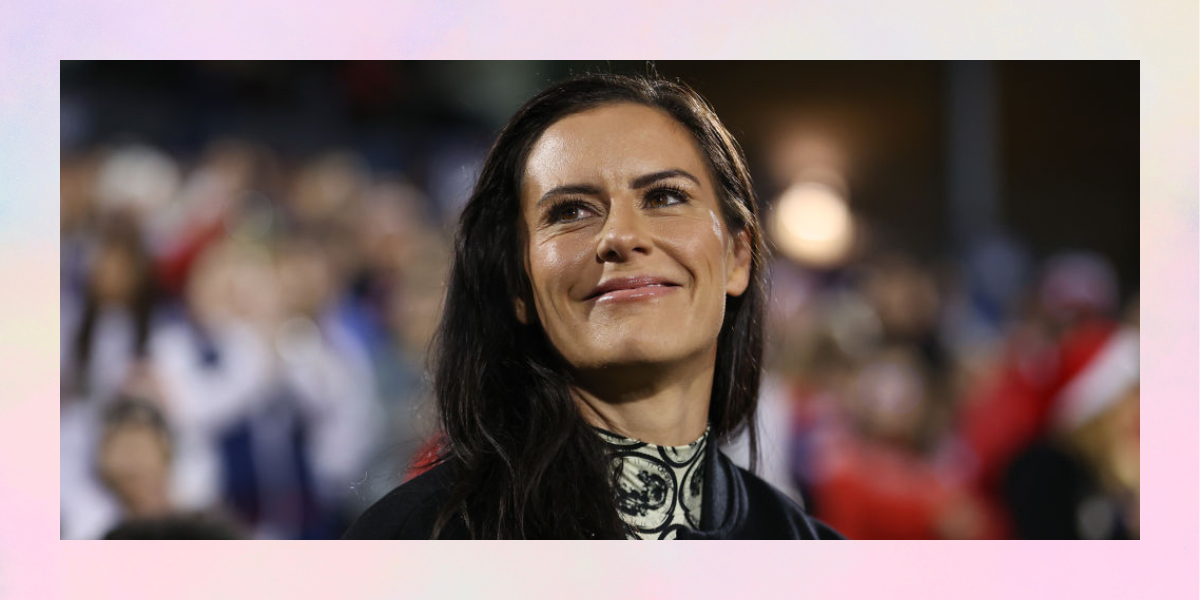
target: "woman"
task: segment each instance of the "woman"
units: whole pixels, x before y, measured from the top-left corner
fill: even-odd
[[[755,439],[752,425],[760,380],[765,292],[763,273],[764,250],[750,178],[736,142],[699,95],[682,85],[655,79],[590,74],[549,88],[523,106],[498,136],[461,217],[445,310],[436,341],[434,381],[444,439],[435,467],[398,488],[367,510],[346,534],[346,538],[822,538],[839,536],[754,475],[736,467],[715,447],[748,426],[753,456]]]
[[[152,259],[137,221],[130,214],[111,215],[102,225],[79,312],[63,314],[65,329],[73,335],[68,348],[64,348],[62,373],[63,401],[90,400],[100,403],[108,403],[129,380],[144,371],[154,322],[157,288]]]

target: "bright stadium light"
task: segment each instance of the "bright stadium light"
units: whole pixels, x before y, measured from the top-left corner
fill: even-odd
[[[777,246],[784,254],[802,264],[822,268],[835,266],[842,262],[850,252],[854,239],[854,227],[853,218],[845,200],[838,190],[828,185],[812,182],[799,182],[788,188],[779,199],[773,216],[772,229]]]

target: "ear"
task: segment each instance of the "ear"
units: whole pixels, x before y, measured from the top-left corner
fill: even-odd
[[[524,300],[517,296],[514,300],[514,307],[517,320],[523,325],[529,325],[530,321],[527,310],[527,306]]]
[[[752,255],[750,239],[747,231],[743,229],[732,238],[732,243],[726,260],[726,291],[728,295],[737,297],[744,293],[749,284],[752,261]]]

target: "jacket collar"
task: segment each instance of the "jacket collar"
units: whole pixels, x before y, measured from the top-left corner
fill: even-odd
[[[706,449],[705,466],[704,496],[702,500],[701,527],[699,531],[691,531],[679,537],[691,539],[719,539],[727,536],[736,529],[746,513],[746,499],[738,478],[734,477],[730,470],[735,468],[719,450],[720,440],[715,436],[710,436]]]

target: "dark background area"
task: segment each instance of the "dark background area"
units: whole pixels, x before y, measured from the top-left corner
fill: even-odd
[[[902,248],[926,257],[954,250],[947,211],[948,126],[946,112],[949,64],[934,62],[658,62],[402,63],[83,63],[63,61],[62,94],[70,119],[63,126],[67,146],[122,139],[147,141],[183,156],[193,155],[215,136],[239,135],[265,142],[282,155],[299,160],[330,146],[352,146],[362,151],[374,168],[404,170],[418,183],[428,180],[449,146],[484,149],[508,115],[537,90],[571,73],[599,72],[657,73],[684,80],[707,97],[747,151],[765,201],[779,184],[763,172],[772,137],[783,123],[833,139],[845,158],[851,206]],[[1021,235],[1041,257],[1064,248],[1091,249],[1109,256],[1119,273],[1123,298],[1137,288],[1139,212],[1138,62],[1052,62],[984,63],[993,77],[998,226]]]

